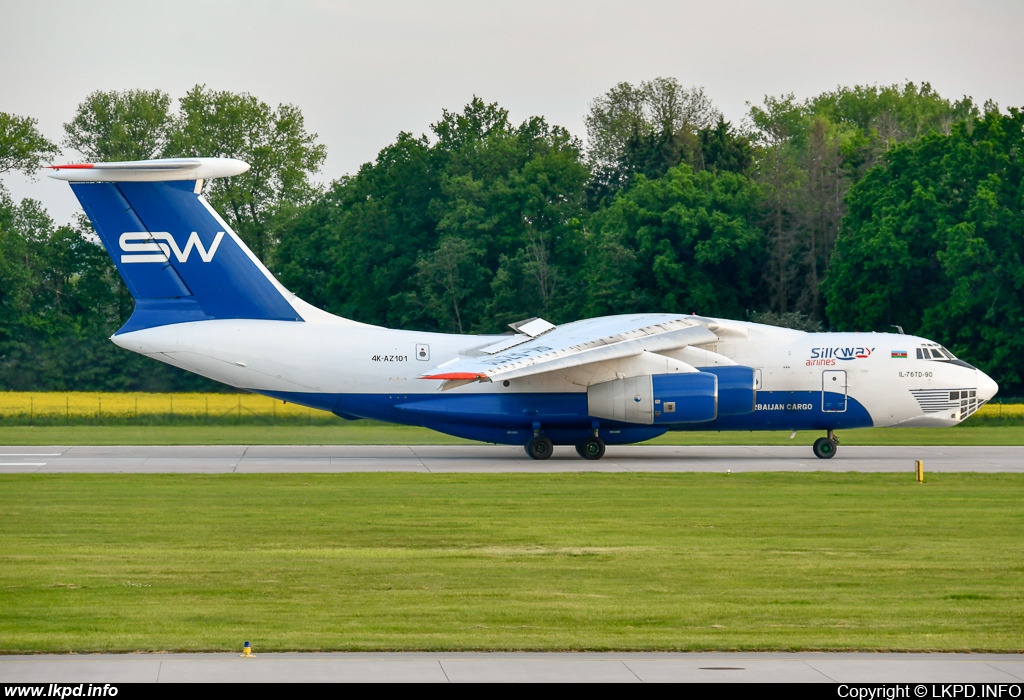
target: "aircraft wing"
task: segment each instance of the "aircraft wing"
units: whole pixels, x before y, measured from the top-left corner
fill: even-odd
[[[577,367],[588,364],[632,357],[645,352],[657,352],[716,342],[719,337],[704,324],[691,317],[657,314],[639,314],[591,319],[556,327],[547,324],[548,328],[534,338],[511,336],[509,343],[496,344],[481,350],[479,356],[461,358],[448,362],[421,376],[422,379],[446,380],[455,383],[499,381]],[[492,354],[487,351],[502,347]]]

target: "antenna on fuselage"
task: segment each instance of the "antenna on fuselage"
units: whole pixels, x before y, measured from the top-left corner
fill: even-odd
[[[892,327],[897,329],[899,334],[905,334],[904,330],[903,330],[902,326],[898,325],[893,325],[890,327]]]

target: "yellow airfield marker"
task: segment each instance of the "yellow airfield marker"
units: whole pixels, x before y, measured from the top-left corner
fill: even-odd
[[[245,641],[243,648],[243,654],[240,655],[241,658],[255,658],[255,655],[252,653],[250,641]]]
[[[916,460],[916,468],[915,470],[917,483],[924,483],[924,464],[922,460]]]

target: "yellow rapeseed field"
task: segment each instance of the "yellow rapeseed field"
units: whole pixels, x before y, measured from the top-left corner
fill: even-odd
[[[987,417],[1024,418],[1024,404],[992,404],[990,403],[980,408],[976,415]]]
[[[239,421],[272,422],[279,419],[289,422],[305,419],[320,420],[332,417],[329,413],[266,397],[252,394],[61,392],[0,392],[0,421],[40,420],[45,422],[123,420],[138,418],[148,420]],[[987,404],[976,413],[983,418],[1024,419],[1024,404]]]
[[[42,419],[92,419],[101,420],[105,418],[129,419],[140,417],[215,419],[226,417],[248,418],[261,417],[270,420],[280,417],[290,419],[327,416],[324,412],[266,397],[252,394],[152,393],[61,392],[0,392],[0,420],[31,417]]]

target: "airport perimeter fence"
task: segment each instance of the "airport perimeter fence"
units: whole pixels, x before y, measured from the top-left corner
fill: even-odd
[[[75,425],[117,426],[130,425],[188,425],[197,426],[250,425],[337,425],[345,421],[331,413],[254,394],[186,394],[55,392],[0,392],[0,426],[42,426]]]
[[[211,426],[234,425],[338,425],[347,422],[333,414],[254,394],[205,394],[197,393],[175,394],[71,392],[0,392],[0,426],[36,426],[81,425],[115,426],[128,425],[202,425]],[[1024,426],[1024,399],[1011,398],[1012,403],[995,401],[984,406],[963,424],[969,426]]]

